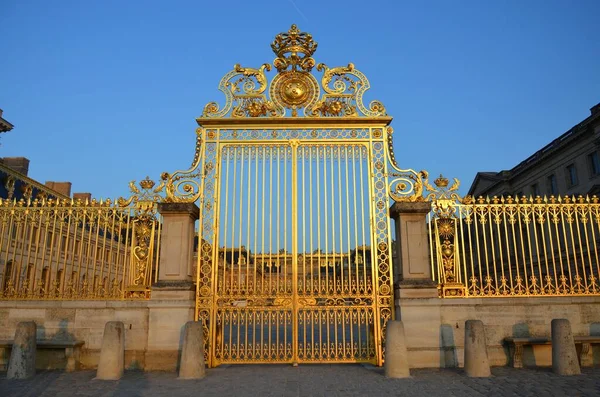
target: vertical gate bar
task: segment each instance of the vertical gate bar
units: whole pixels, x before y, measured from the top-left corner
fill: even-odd
[[[262,208],[261,221],[261,235],[262,233],[261,242],[261,283],[260,292],[261,296],[264,295],[265,279],[265,214],[265,208],[266,200],[265,196],[266,182],[266,170],[267,158],[266,160],[267,153],[266,148],[264,145],[262,148],[262,195],[261,204]],[[260,323],[261,325],[261,335],[263,329],[262,316],[261,317]],[[261,336],[261,351],[262,351],[262,347],[263,341]]]
[[[360,166],[359,169],[360,173],[359,178],[360,185],[361,213],[361,225],[362,255],[363,285],[365,295],[369,294],[368,293],[367,270],[366,244],[365,225],[366,220],[365,217],[364,182],[364,175],[363,162],[365,161],[363,158],[363,146],[359,150],[359,162]],[[368,221],[370,225],[371,223],[370,214]],[[370,172],[367,174],[370,175]]]
[[[276,191],[277,207],[277,212],[275,221],[277,225],[275,235],[275,239],[277,267],[277,271],[275,275],[275,290],[273,295],[278,296],[281,292],[281,276],[282,268],[285,273],[285,260],[282,267],[281,260],[281,245],[280,247],[281,239],[280,229],[281,223],[281,157],[282,147],[278,145],[277,148],[277,155],[276,159],[277,167],[277,187]],[[281,310],[281,308],[275,312],[275,318],[276,322],[275,327],[276,331],[275,338],[275,351],[279,357],[279,335],[280,331],[279,329]]]
[[[547,213],[548,206],[542,207],[538,204],[540,215],[540,233],[542,237],[542,244],[544,255],[544,261],[546,264],[546,268],[548,268],[548,252],[546,240],[546,229],[543,222],[543,212]],[[541,279],[542,277],[541,259],[538,255],[538,271]],[[551,233],[548,233],[550,242],[551,243],[552,241],[551,237]],[[532,276],[534,274],[533,269],[533,265],[532,267],[531,272]],[[540,280],[541,287],[543,285],[543,280]],[[550,232],[550,230],[548,227],[548,232]],[[536,240],[537,242],[537,237]],[[543,286],[542,289],[543,291]]]
[[[240,147],[241,155],[240,161],[239,190],[239,196],[238,200],[239,212],[238,247],[238,256],[237,260],[238,272],[237,287],[234,293],[236,301],[241,293],[242,285],[241,272],[242,274],[242,253],[241,249],[242,245],[242,235],[243,217],[242,212],[245,196],[243,186],[245,167],[245,159],[246,147]],[[236,340],[237,350],[237,358],[240,359],[240,342],[241,320],[244,309],[239,309],[237,312],[237,336]],[[232,246],[232,251],[235,249]]]
[[[298,335],[299,320],[298,311],[299,308],[298,295],[298,210],[298,159],[298,146],[297,143],[291,145],[292,165],[292,178],[291,185],[292,191],[291,195],[292,199],[292,217],[291,221],[292,253],[292,289],[293,297],[292,301],[293,305],[292,310],[292,363],[297,364],[299,360],[298,343],[299,336]],[[287,155],[286,157],[286,165],[287,163]]]
[[[337,295],[338,292],[337,288],[337,284],[336,267],[336,226],[335,217],[336,213],[335,208],[335,200],[334,193],[335,189],[334,172],[334,163],[336,152],[336,146],[330,146],[330,187],[331,199],[330,203],[331,209],[331,228],[332,234],[331,238],[332,250],[331,266],[332,272],[333,294]],[[337,327],[334,329],[337,330]]]
[[[309,177],[309,230],[310,264],[310,286],[309,291],[311,296],[315,296],[315,289],[314,285],[315,281],[314,270],[314,262],[313,239],[314,235],[313,220],[314,215],[313,208],[313,153],[315,150],[315,146],[309,146],[308,151]],[[315,354],[315,339],[314,335],[315,329],[315,309],[313,309],[309,312],[309,316],[311,319],[311,325],[310,329],[311,333],[311,356],[314,360]]]
[[[82,265],[85,240],[85,231],[87,222],[87,206],[82,211],[81,216],[82,214],[81,233],[81,238],[80,243],[78,247],[78,256],[77,277],[77,281],[76,286],[78,294],[78,297],[81,297],[80,282],[81,284],[81,269]],[[121,291],[124,295],[126,279],[125,278],[125,259],[123,265],[123,277],[121,281]],[[129,237],[131,233],[131,224],[128,224],[127,237]],[[129,244],[126,247],[126,254],[123,256],[127,256],[129,248]],[[42,257],[44,258],[45,254],[44,248],[42,252]],[[42,267],[44,260],[43,258],[42,260]]]
[[[377,248],[376,223],[376,215],[373,203],[373,197],[375,197],[374,188],[374,173],[373,142],[369,142],[368,165],[368,175],[371,176],[368,184],[368,201],[370,218],[371,260],[372,291],[371,295],[374,301],[373,306],[373,329],[372,342],[374,346],[375,354],[374,358],[377,365],[382,365],[382,350],[380,332],[380,309],[378,299],[379,276]]]
[[[336,147],[338,155],[337,159],[338,177],[338,187],[337,191],[338,201],[338,208],[339,230],[339,252],[340,250],[339,259],[340,272],[341,292],[343,294],[345,294],[344,283],[345,279],[344,275],[343,256],[343,235],[342,204],[342,198],[341,198],[343,190],[342,183],[342,176],[341,172],[342,162],[342,149],[339,145]],[[346,194],[346,204],[348,200],[348,196]]]
[[[18,264],[17,262],[13,262],[13,265],[17,270],[15,277],[15,282],[14,287],[17,294],[20,294],[19,287],[21,280],[21,275],[23,268],[23,262],[25,258],[26,252],[26,247],[29,245],[27,236],[30,234],[28,230],[29,218],[29,211],[24,211],[25,215],[23,221],[21,226],[20,224],[20,232],[18,235],[18,240],[16,240],[20,242],[20,251]],[[47,237],[47,223],[46,228],[46,232],[45,236]],[[46,251],[44,247],[44,254]],[[43,267],[44,262],[42,262]]]
[[[280,170],[281,160],[281,146],[277,145],[276,148],[276,167],[277,171],[276,178],[276,187],[275,191],[276,205],[276,213],[275,220],[276,224],[275,243],[276,266],[275,287],[274,295],[278,294],[280,290],[280,274],[282,270],[280,247],[280,243],[281,235],[280,236],[281,213],[280,209],[281,205],[281,174]],[[277,347],[279,344],[279,332],[277,332]],[[279,323],[277,322],[277,328]]]
[[[325,253],[325,281],[326,289],[325,293],[329,294],[330,289],[329,268],[329,221],[328,212],[329,204],[328,200],[327,181],[327,148],[323,146],[323,187],[324,193],[323,197],[324,209],[324,218],[325,224],[324,231],[325,239],[324,243]],[[329,336],[329,327],[328,325],[327,330]],[[328,322],[328,315],[327,320]]]
[[[505,226],[505,215],[506,211],[503,203],[501,203],[495,208],[501,213],[496,215],[496,227],[497,239],[496,237],[498,248],[499,264],[501,272],[501,276],[503,280],[506,280],[504,261],[503,242],[501,223]]]
[[[210,254],[211,267],[210,278],[210,288],[211,292],[210,307],[208,314],[209,318],[208,331],[208,342],[204,342],[208,347],[208,360],[207,364],[209,368],[217,366],[217,331],[221,332],[222,335],[223,326],[218,330],[217,325],[218,310],[217,302],[222,292],[219,288],[219,269],[220,265],[219,246],[219,241],[221,233],[221,206],[222,202],[221,195],[223,187],[223,181],[225,180],[225,189],[228,189],[227,177],[229,174],[229,161],[228,148],[218,143],[214,143],[215,158],[214,167],[215,182],[213,186],[212,196],[214,201],[212,227],[212,244]],[[200,310],[198,299],[200,284],[200,267],[201,259],[200,250],[202,246],[203,234],[204,228],[205,192],[204,188],[207,184],[203,175],[201,183],[200,209],[198,219],[198,252],[196,270],[196,307],[195,320],[199,320]],[[204,170],[206,166],[206,145],[202,145],[200,156],[202,160],[200,164],[200,169]],[[226,179],[223,178],[223,157],[226,161]],[[206,130],[202,129],[202,138],[205,138]],[[221,335],[221,349],[223,345],[223,338]],[[223,283],[225,280],[225,274],[223,274]],[[217,130],[217,137],[221,132]],[[226,230],[222,233],[225,237]]]
[[[588,262],[587,263],[589,267],[589,275],[590,279],[586,278],[586,291],[588,287],[587,280],[592,284],[594,284],[590,278],[594,276],[592,254],[589,242],[589,237],[587,225],[588,225],[588,221],[593,228],[593,220],[592,215],[589,211],[589,197],[586,205],[582,205],[582,216],[587,220],[583,224],[584,233],[585,241],[585,245],[587,253]],[[594,290],[589,292],[595,292]]]
[[[302,212],[301,216],[302,222],[302,254],[303,259],[302,264],[302,286],[303,284],[302,291],[305,295],[307,291],[306,289],[307,285],[306,274],[306,263],[307,259],[306,254],[306,197],[305,193],[306,165],[306,148],[302,147],[301,150],[302,155],[300,156],[300,160],[295,160],[301,164],[302,164],[301,180],[301,184]],[[306,338],[306,331],[304,328],[304,334]],[[306,339],[304,345],[306,347]]]
[[[64,219],[62,219],[62,215],[64,213],[64,209],[62,208],[59,210],[54,212],[54,235],[56,243],[51,244],[55,247],[56,264],[54,272],[52,271],[52,267],[50,267],[50,275],[48,283],[48,288],[51,293],[51,297],[57,297],[57,294],[60,290],[60,286],[58,278],[59,274],[59,270],[61,263],[61,257],[64,253],[63,245],[62,244],[63,240],[64,226]],[[56,239],[56,224],[57,220],[59,224],[58,231],[58,236]],[[99,212],[102,212],[104,215],[104,210],[100,208]],[[56,284],[56,289],[53,288],[53,284]],[[55,280],[52,283],[52,278]],[[59,214],[61,214],[61,216],[59,219]],[[97,290],[96,293],[97,296]]]
[[[494,222],[492,218],[492,213],[497,207],[493,204],[490,205],[490,210],[488,214],[488,226],[490,245],[490,249],[492,258],[493,272],[493,277],[495,285],[495,291],[498,292],[498,278],[497,265],[495,251],[495,243],[496,243],[493,231],[493,227],[492,225]]]
[[[510,229],[512,237],[512,245],[514,253],[514,260],[517,278],[520,278],[518,246],[516,239],[515,226],[517,219],[515,219],[515,214],[518,218],[518,210],[513,204],[509,204],[512,211],[513,217],[511,224],[511,229]],[[513,288],[512,272],[511,274],[511,288]],[[510,248],[509,250],[509,256],[510,254]]]
[[[570,245],[567,236],[567,230],[572,238],[572,222],[565,221],[565,211],[569,211],[573,207],[564,205],[560,207],[564,210],[561,213],[563,234],[565,249],[568,274],[568,278],[570,283],[570,291],[573,291],[573,283],[572,268],[570,256],[569,247],[573,250],[573,259],[575,263],[574,265],[576,268],[576,254],[574,251],[574,241],[571,241]],[[575,202],[574,196],[572,202]],[[568,222],[569,228],[567,229],[567,224]]]
[[[259,167],[259,146],[256,147],[255,168],[255,179],[254,216],[254,247],[253,251],[254,255],[254,260],[252,288],[252,292],[255,297],[258,294],[256,281],[257,275],[257,265],[258,257],[257,253],[258,241],[258,207],[259,209],[258,200],[258,191],[260,186],[258,177],[259,175],[258,171]],[[255,342],[253,339],[253,346]],[[255,334],[253,331],[253,337]]]
[[[600,227],[600,218],[598,209],[599,209],[598,205],[594,205],[594,211],[592,211],[592,205],[588,203],[588,207],[590,212],[590,227],[592,236],[591,241],[592,239],[592,245],[594,248],[594,255],[596,267],[596,273],[597,277],[600,277],[600,259],[598,253],[598,245],[594,242],[596,242],[596,229],[594,226],[594,220]],[[595,214],[595,219],[593,218]]]
[[[543,241],[544,245],[544,262],[546,265],[546,274],[549,278],[550,274],[550,267],[548,263],[548,245],[546,242],[546,234],[548,235],[547,239],[550,243],[550,256],[552,259],[552,263],[554,270],[554,275],[556,278],[556,264],[554,256],[554,244],[552,240],[552,229],[550,226],[550,222],[549,213],[550,207],[546,204],[540,211],[540,218],[543,219],[542,217],[545,215],[545,222],[546,227],[542,224],[541,230],[544,237]],[[542,272],[540,261],[538,263],[538,269]],[[533,260],[531,265],[533,269]],[[543,280],[541,281],[542,285],[543,285]],[[559,284],[554,284],[557,286]]]
[[[238,146],[233,146],[233,177],[234,175],[233,184],[231,222],[231,235],[229,243],[230,258],[229,263],[229,278],[230,280],[228,297],[230,298],[234,291],[234,281],[235,263],[234,259],[235,247],[235,236],[236,222],[237,220],[235,214],[236,203],[238,202],[238,197],[236,179],[234,178],[239,178],[237,166],[238,160]],[[230,338],[232,337],[233,325],[232,321],[230,321]],[[227,258],[227,247],[226,250],[224,257]],[[225,241],[225,248],[228,244]],[[226,287],[225,291],[227,291]]]
[[[244,276],[245,280],[245,293],[250,294],[250,269],[251,265],[250,256],[250,236],[251,214],[251,192],[250,187],[255,186],[256,191],[257,181],[255,180],[253,185],[252,180],[252,175],[251,171],[252,167],[252,160],[256,161],[256,157],[253,154],[257,147],[248,147],[248,167],[246,183],[246,188],[248,196],[246,212],[246,239],[245,239],[247,248],[246,249],[244,264],[245,264]],[[246,335],[247,333],[247,328],[248,324],[246,320]]]
[[[317,189],[316,205],[317,209],[316,230],[317,230],[317,264],[318,296],[321,292],[321,263],[322,259],[321,257],[322,253],[321,246],[321,238],[320,233],[321,229],[320,218],[320,208],[321,204],[320,189],[320,147],[316,145],[315,149],[316,155],[316,168],[315,172],[316,178],[316,183],[315,185]],[[311,248],[311,252],[315,252]],[[313,233],[314,229],[310,231]],[[312,243],[312,237],[311,240]]]
[[[217,291],[221,290],[221,294],[225,294],[227,279],[226,271],[227,253],[226,249],[227,245],[227,238],[229,219],[229,215],[228,210],[230,206],[229,203],[229,190],[230,178],[229,174],[231,158],[231,147],[226,146],[218,149],[223,151],[226,163],[225,170],[225,176],[223,180],[225,184],[225,197],[221,200],[225,205],[223,228],[223,248],[224,246],[222,268],[223,266],[223,276],[222,287],[218,287],[219,281],[217,278]],[[213,245],[218,252],[220,244],[215,245],[213,242]],[[221,255],[217,254],[217,264],[219,263]],[[217,265],[217,275],[221,266]]]
[[[272,254],[272,235],[273,225],[272,221],[273,207],[273,152],[277,149],[270,145],[269,150],[270,157],[269,158],[269,271],[269,287],[268,294],[272,296],[272,275],[273,271]],[[270,358],[272,349],[272,330],[271,326],[272,312],[268,310],[268,325],[267,329],[268,345],[268,352]]]
[[[269,294],[272,294],[272,275],[273,271],[272,254],[272,236],[273,224],[272,225],[273,210],[273,152],[276,148],[269,147],[269,206],[269,263],[269,288],[268,290]],[[270,342],[270,332],[269,334],[269,344]],[[270,315],[269,320],[270,322]]]
[[[583,274],[583,284],[586,291],[588,290],[587,279],[587,275],[584,250],[582,239],[582,225],[585,229],[585,223],[581,222],[580,224],[580,216],[579,209],[582,208],[582,205],[577,205],[575,209],[575,222],[577,229],[577,236],[580,256],[581,262],[581,270]]]
[[[557,212],[560,212],[560,208],[557,206],[553,206],[553,218],[554,228],[556,239],[556,243],[558,256],[561,276],[565,276],[564,275],[561,247],[560,241],[560,237],[558,216]],[[557,278],[556,263],[554,256],[554,246],[551,249],[553,261],[556,287],[558,293],[559,283],[559,279]]]
[[[364,171],[363,162],[365,161],[363,158],[363,151],[364,147],[360,146],[359,149],[359,183],[361,215],[361,229],[362,263],[359,263],[361,266],[363,274],[363,282],[364,296],[368,296],[370,293],[368,289],[367,274],[366,240],[365,231],[365,223],[367,220],[365,219],[364,184]],[[365,308],[365,344],[364,351],[367,358],[369,353],[369,345],[368,316],[369,310]],[[359,345],[362,350],[363,348],[363,338],[362,329],[359,327]],[[369,224],[371,221],[369,216],[369,218]],[[357,256],[358,254],[358,246],[357,248]],[[371,305],[371,310],[374,308]]]
[[[357,193],[358,195],[356,184],[356,158],[357,160],[356,150],[357,146],[352,146],[352,173],[353,195],[353,206],[354,222],[353,226],[354,232],[354,255],[355,275],[356,285],[355,294],[360,295],[359,265],[357,255],[359,254],[358,249],[358,222],[357,215],[358,217],[357,200],[358,202]],[[361,150],[360,145],[357,149]],[[349,257],[351,253],[349,249]],[[352,261],[351,257],[349,260]]]
[[[347,272],[348,286],[348,295],[352,295],[352,270],[350,252],[351,254],[350,226],[351,228],[350,217],[350,199],[351,201],[349,190],[349,177],[348,154],[348,146],[344,146],[345,170],[345,183],[346,205],[346,239],[347,247],[346,245],[347,254],[348,274]],[[352,328],[350,323],[350,329]]]
[[[8,211],[2,213],[3,217],[2,222],[2,233],[0,236],[0,247],[5,247],[5,251],[0,252],[0,256],[4,257],[3,264],[4,262],[5,266],[1,280],[0,287],[0,297],[6,293],[5,289],[13,272],[12,268],[15,266],[11,264],[11,271],[9,272],[7,271],[8,267],[8,261],[9,253],[11,250],[11,245],[15,242],[12,238],[12,231],[14,227],[14,214]],[[12,201],[10,201],[8,206],[12,206]],[[4,223],[5,218],[9,219]]]
[[[246,159],[245,161],[246,146],[240,148],[241,153],[240,164],[239,187],[238,208],[239,206],[239,216],[238,223],[239,221],[238,232],[238,259],[237,257],[238,274],[237,287],[234,294],[238,295],[241,293],[242,285],[242,262],[241,257],[242,253],[241,249],[243,241],[242,239],[243,225],[243,216],[242,212],[244,205],[245,196],[243,186]],[[238,324],[238,346],[239,344],[239,340],[240,324]]]
[[[102,211],[100,208],[97,213],[97,217],[95,223],[96,232],[94,239],[93,257],[92,284],[93,282],[92,288],[93,294],[96,295],[97,283],[97,276],[98,250],[99,237],[100,227],[100,220]],[[134,284],[135,282],[135,274],[134,276]]]
[[[59,280],[60,297],[64,299],[65,285],[65,279],[67,271],[67,264],[73,260],[69,260],[69,249],[71,242],[71,223],[72,217],[67,215],[67,225],[66,238],[64,252],[64,257],[65,261],[63,264],[63,271],[61,280]],[[108,273],[109,271],[108,279],[110,282],[110,272],[111,268],[109,262],[108,267]],[[105,293],[105,296],[108,297],[109,295],[108,289]],[[113,214],[113,225],[114,223],[114,212]],[[37,251],[36,253],[36,261],[37,259]]]
[[[33,246],[34,230],[33,226],[35,218],[34,216],[31,221],[26,223],[28,225],[27,230],[27,234],[28,236],[27,241],[23,241],[23,245],[27,244],[27,259],[22,263],[20,267],[24,268],[25,274],[24,280],[20,284],[22,285],[17,284],[16,287],[17,292],[21,293],[26,291],[25,285],[28,281],[29,269],[29,265],[31,262],[31,253]],[[37,215],[42,215],[40,209],[33,207],[35,208],[29,208],[29,210]],[[51,274],[52,266],[52,262],[50,262],[49,274]],[[19,272],[20,275],[23,269],[22,268]]]

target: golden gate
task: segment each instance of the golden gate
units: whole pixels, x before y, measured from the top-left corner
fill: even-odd
[[[369,87],[367,78],[352,65],[334,68],[319,64],[320,82],[312,73],[315,63],[312,57],[317,45],[309,34],[299,31],[294,24],[290,30],[277,36],[271,46],[277,57],[273,63],[278,73],[268,82],[269,63],[255,69],[238,66],[224,76],[219,86],[227,99],[224,107],[209,102],[198,122],[196,154],[191,169],[163,175],[168,202],[199,202],[196,318],[204,324],[207,361],[211,367],[226,363],[283,363],[366,362],[381,365],[383,361],[385,325],[394,315],[391,230],[388,212],[390,197],[399,200],[421,200],[421,173],[398,169],[393,158],[390,121],[381,102],[373,101],[366,108],[362,96]]]

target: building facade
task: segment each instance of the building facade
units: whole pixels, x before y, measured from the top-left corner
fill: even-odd
[[[600,103],[590,109],[591,115],[510,170],[505,170],[498,172],[478,172],[467,194],[475,197],[484,196],[533,196],[596,195],[600,194]]]

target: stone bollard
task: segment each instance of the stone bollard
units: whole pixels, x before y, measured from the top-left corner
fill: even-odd
[[[202,379],[205,375],[204,346],[203,330],[202,323],[197,321],[190,321],[185,324],[184,335],[181,358],[179,373],[179,379]]]
[[[117,380],[122,377],[124,370],[124,326],[122,322],[118,321],[112,321],[106,323],[104,331],[96,379],[105,380]]]
[[[7,379],[26,379],[34,376],[35,372],[36,350],[37,346],[36,339],[36,323],[32,321],[18,323],[10,357],[7,373]]]
[[[572,333],[570,323],[567,319],[553,319],[551,323],[552,353],[552,362],[553,372],[559,375],[577,375],[581,374],[580,368],[573,336]]]
[[[388,321],[386,333],[385,362],[384,363],[385,376],[389,378],[405,378],[410,377],[407,349],[406,345],[404,327],[402,321]]]
[[[464,361],[464,369],[467,376],[472,377],[487,377],[491,376],[490,368],[487,351],[485,331],[482,321],[478,320],[466,320],[465,325]]]

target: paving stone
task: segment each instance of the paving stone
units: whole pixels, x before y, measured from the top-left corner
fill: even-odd
[[[536,396],[543,395],[572,396],[591,396],[600,395],[600,368],[582,368],[582,375],[568,377],[555,375],[549,368],[515,369],[506,367],[492,368],[492,378],[468,378],[461,369],[421,369],[411,370],[411,378],[401,379],[386,379],[382,368],[359,365],[301,365],[297,367],[282,365],[233,365],[207,370],[205,379],[181,381],[175,372],[156,372],[126,371],[123,377],[116,381],[95,380],[95,371],[81,371],[69,373],[61,371],[41,371],[33,378],[25,380],[7,380],[5,372],[0,372],[0,397],[17,396],[72,396],[83,397],[114,396],[159,396],[172,397],[193,395],[197,396],[222,397],[230,395],[251,396],[313,396],[317,397],[354,396],[393,396],[404,395],[485,396],[489,395],[508,396]]]

